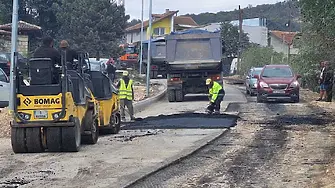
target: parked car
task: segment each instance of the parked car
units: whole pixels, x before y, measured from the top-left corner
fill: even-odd
[[[9,104],[9,97],[10,89],[9,80],[7,76],[4,71],[0,68],[0,108],[3,108],[8,106]]]
[[[5,72],[8,77],[10,73],[11,56],[11,53],[9,52],[0,52],[0,68]],[[28,59],[24,57],[19,53],[18,56],[18,66],[23,68],[23,70],[26,66],[28,61]]]
[[[261,72],[263,68],[264,67],[254,67],[256,68],[252,68],[248,71],[245,82],[246,89],[246,93],[252,95],[250,96],[255,96],[253,95],[257,94],[257,78],[254,78],[255,75],[259,75]]]
[[[257,103],[266,102],[272,100],[284,100],[299,103],[299,96],[300,86],[298,80],[301,76],[294,73],[292,69],[289,65],[267,65],[263,67],[260,75],[255,75],[254,78],[257,78]]]

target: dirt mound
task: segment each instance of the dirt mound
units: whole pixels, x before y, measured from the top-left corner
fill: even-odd
[[[0,114],[0,138],[3,137],[10,137],[10,125],[9,123],[12,118],[9,113],[7,108],[5,108],[0,110],[1,111]]]

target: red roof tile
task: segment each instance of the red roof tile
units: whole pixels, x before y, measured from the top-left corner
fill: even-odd
[[[41,30],[41,27],[40,27],[36,25],[31,24],[23,21],[19,21],[18,26],[19,31],[26,30],[26,31],[37,30]],[[11,30],[11,23],[7,23],[9,24],[0,25],[0,29],[3,30]]]
[[[270,31],[270,35],[271,34],[275,36],[282,41],[283,41],[283,39],[286,44],[291,45],[293,44],[293,41],[294,37],[299,33],[295,32],[291,32],[277,31],[273,30],[275,31]]]
[[[172,16],[180,11],[170,11],[166,13],[165,13],[160,16],[157,15],[159,14],[153,14],[153,17],[157,18],[152,22],[155,23],[165,18]],[[134,30],[141,29],[141,23],[139,23],[135,25],[127,28],[126,31],[130,31]],[[149,23],[149,21],[144,21],[144,28],[148,27]]]
[[[0,30],[0,35],[11,35],[11,32],[3,30]]]
[[[175,17],[174,23],[176,24],[187,25],[195,26],[199,26],[193,19],[192,17],[184,16],[179,16]]]

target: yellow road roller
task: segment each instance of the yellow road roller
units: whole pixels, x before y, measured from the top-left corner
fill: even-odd
[[[14,110],[13,112],[14,118],[11,122],[11,138],[12,148],[15,153],[33,153],[46,151],[57,152],[76,152],[79,150],[81,143],[94,144],[97,142],[99,134],[98,127],[100,125],[99,110],[100,112],[99,102],[89,88],[89,74],[84,73],[82,64],[84,62],[84,55],[81,55],[78,61],[78,65],[76,69],[69,69],[65,60],[65,55],[62,54],[62,62],[61,66],[56,66],[50,58],[34,58],[29,60],[27,76],[17,69],[14,70],[14,91],[15,97],[13,102]]]

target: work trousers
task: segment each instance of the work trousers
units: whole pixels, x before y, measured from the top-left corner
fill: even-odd
[[[225,91],[222,89],[221,91],[220,89],[218,96],[214,102],[215,103],[212,103],[209,107],[208,105],[208,110],[212,112],[214,111],[214,110],[218,112],[220,111],[221,103],[222,102],[225,95]]]
[[[135,119],[134,118],[133,103],[132,100],[124,99],[120,99],[121,111],[121,117],[124,118],[125,118],[125,107],[127,107],[129,114],[131,119]]]
[[[329,84],[326,90],[326,94],[327,94],[326,98],[326,102],[332,102],[333,94],[333,84]]]

